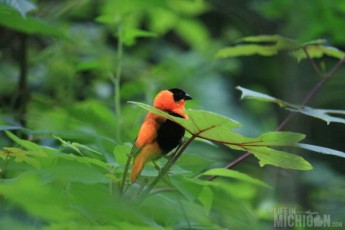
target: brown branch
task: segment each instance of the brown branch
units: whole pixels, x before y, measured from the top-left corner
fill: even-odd
[[[315,95],[319,91],[326,81],[327,80],[332,77],[335,73],[345,61],[345,57],[344,57],[338,61],[336,65],[328,72],[326,74],[322,74],[318,67],[316,66],[314,61],[312,61],[310,56],[306,50],[305,51],[306,53],[308,58],[311,62],[314,70],[317,74],[321,76],[322,79],[309,91],[303,99],[300,105],[300,107],[302,107],[306,105]],[[234,160],[227,165],[224,167],[228,169],[232,168],[253,154],[249,153],[251,152],[247,152],[242,155]],[[277,128],[276,131],[280,131],[295,115],[295,113],[290,113]],[[218,176],[212,176],[208,178],[209,181],[213,180]]]

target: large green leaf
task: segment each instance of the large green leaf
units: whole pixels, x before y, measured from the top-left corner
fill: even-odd
[[[256,54],[264,56],[272,56],[278,54],[278,52],[285,50],[289,50],[298,48],[299,44],[295,41],[291,39],[277,35],[260,35],[258,36],[251,36],[242,38],[237,41],[235,46],[227,47],[219,50],[216,55],[217,58],[225,58],[241,56],[245,56],[256,55]]]
[[[255,155],[255,157],[259,159],[259,162],[260,166],[271,165],[279,167],[288,169],[305,170],[310,170],[313,168],[311,164],[303,158],[300,156],[294,155],[286,152],[273,149],[266,147],[246,147],[246,150],[250,152]]]
[[[307,52],[310,58],[320,58],[324,56],[328,56],[340,59],[345,57],[345,52],[342,51],[336,48],[331,46],[327,46],[326,44],[305,44],[303,49],[299,49],[291,52],[291,55],[296,58],[298,62],[308,57],[306,53]]]
[[[0,4],[8,5],[10,7],[14,9],[20,13],[23,17],[27,15],[26,14],[32,10],[36,9],[36,6],[31,2],[27,0],[0,0]]]
[[[296,145],[297,147],[305,149],[311,151],[321,153],[323,154],[332,155],[345,158],[345,152],[343,152],[336,150],[320,146],[312,145],[311,144],[297,143]]]
[[[51,182],[57,180],[62,182],[62,181],[67,183],[78,182],[86,184],[105,183],[109,183],[109,178],[105,174],[105,169],[101,170],[100,168],[94,167],[86,162],[80,161],[76,161],[76,158],[69,159],[60,157],[54,162],[54,166],[50,166],[40,170],[39,173],[43,179],[44,183]]]
[[[261,166],[268,164],[280,167],[293,169],[308,170],[312,168],[310,164],[301,157],[289,153],[268,148],[268,146],[273,146],[277,147],[281,146],[293,146],[298,142],[305,138],[303,134],[288,132],[271,132],[265,133],[256,138],[246,137],[234,132],[231,129],[240,127],[240,124],[230,119],[211,112],[196,110],[187,110],[186,112],[190,119],[184,119],[172,116],[160,110],[148,105],[141,103],[131,102],[154,113],[167,118],[181,125],[194,136],[213,141],[222,143],[233,149],[252,152],[259,160]]]
[[[26,153],[22,153],[22,154],[26,154],[28,156],[37,157],[48,156],[49,159],[56,159],[54,160],[61,158],[63,159],[76,161],[85,164],[91,164],[100,167],[104,169],[108,169],[109,167],[110,166],[106,163],[100,160],[88,157],[79,157],[72,154],[70,154],[62,153],[55,149],[38,145],[36,143],[21,139],[12,133],[8,131],[5,131],[8,137],[12,140],[19,145],[23,147],[27,150]]]
[[[262,134],[257,138],[255,138],[256,142],[254,146],[292,146],[293,144],[298,142],[304,139],[306,135],[302,134],[293,132],[267,132]]]
[[[42,183],[38,177],[32,173],[26,173],[13,180],[1,180],[0,187],[1,195],[18,206],[22,207],[26,212],[37,218],[42,218],[43,220],[58,221],[68,221],[75,217],[78,213],[75,209],[71,209],[71,207],[68,203],[66,199],[62,195],[61,190],[55,189],[51,186]]]
[[[134,45],[136,41],[137,38],[145,38],[156,37],[157,35],[157,34],[153,32],[140,29],[133,28],[129,28],[125,30],[124,30],[121,36],[121,38],[125,45],[130,46]]]
[[[258,92],[244,88],[240,86],[237,86],[236,89],[240,90],[242,94],[241,95],[241,99],[253,99],[266,102],[272,102],[276,103],[280,106],[282,107],[286,107],[287,105],[288,104],[284,101],[276,98],[269,95]]]
[[[13,30],[27,34],[34,34],[51,36],[59,38],[66,38],[66,35],[56,26],[50,25],[42,20],[35,18],[31,16],[23,17],[18,12],[11,8],[0,4],[0,25],[4,26]]]
[[[288,108],[290,111],[297,112],[316,118],[324,120],[327,124],[330,124],[332,122],[341,123],[345,124],[345,119],[343,118],[332,116],[329,114],[345,115],[345,110],[341,110],[323,109],[317,109],[305,106],[297,109],[293,108]]]
[[[276,55],[280,52],[285,51],[289,51],[291,55],[297,59],[298,62],[309,57],[312,58],[319,58],[324,56],[328,56],[340,59],[345,57],[345,53],[337,48],[333,47],[327,45],[326,40],[319,39],[319,40],[312,41],[301,44],[295,40],[278,35],[259,35],[257,36],[251,36],[242,38],[236,41],[234,46],[226,47],[219,50],[216,54],[216,58],[225,58],[243,56],[259,55],[264,56],[271,56]]]
[[[238,86],[239,87],[235,87],[242,92],[241,99],[253,99],[261,101],[270,102],[275,103],[282,107],[284,107],[289,110],[295,112],[301,113],[312,117],[324,120],[327,124],[334,122],[341,123],[345,124],[345,119],[343,118],[333,116],[329,115],[332,114],[345,115],[345,110],[340,110],[322,109],[318,109],[305,106],[301,107],[302,106],[295,105],[268,95],[251,90]]]
[[[14,126],[0,125],[0,131],[9,130],[15,130],[22,129],[22,127],[18,126]]]
[[[131,149],[132,147],[128,145],[116,145],[113,152],[115,159],[118,164],[125,164],[129,156],[129,154],[131,151]]]
[[[63,147],[67,147],[71,148],[81,155],[83,155],[84,154],[80,151],[83,149],[93,153],[95,153],[99,155],[103,155],[102,153],[87,146],[79,143],[66,141],[61,138],[57,136],[53,135],[54,138],[60,141]]]
[[[257,55],[266,56],[272,56],[277,54],[278,52],[276,48],[271,46],[265,45],[261,45],[250,44],[246,45],[242,45],[231,47],[227,47],[220,50],[216,53],[216,58],[225,58],[241,56],[249,56],[259,54]]]
[[[8,137],[16,143],[25,148],[28,150],[37,151],[43,151],[43,147],[35,143],[25,140],[21,139],[12,133],[6,130],[5,132]]]
[[[40,161],[36,158],[44,157],[48,157],[46,156],[48,155],[41,151],[28,151],[18,148],[11,147],[7,147],[2,150],[0,150],[0,158],[6,159],[14,157],[14,160],[17,162],[24,162],[33,166],[37,168],[39,168],[41,165]]]

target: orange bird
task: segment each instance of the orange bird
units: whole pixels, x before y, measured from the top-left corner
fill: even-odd
[[[185,131],[183,127],[165,118],[150,112],[149,112],[143,122],[131,152],[134,157],[130,178],[131,183],[134,183],[141,172],[145,164],[149,161],[154,160],[168,153],[172,150],[177,147],[184,135]],[[187,93],[180,89],[175,88],[167,90],[163,90],[157,94],[154,100],[154,107],[170,114],[171,115],[183,118],[188,119],[188,115],[184,113],[186,100],[191,100],[192,98]]]

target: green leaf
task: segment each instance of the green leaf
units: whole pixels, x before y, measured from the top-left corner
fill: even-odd
[[[213,160],[207,159],[199,155],[187,154],[183,154],[176,163],[179,166],[184,169],[194,172],[199,172],[203,170],[209,166],[213,163]]]
[[[66,141],[61,138],[57,136],[53,135],[54,138],[60,141],[63,146],[63,147],[67,147],[71,148],[75,151],[81,155],[83,155],[83,153],[79,150],[82,149],[83,149],[99,155],[103,155],[104,154],[91,148],[87,146],[76,142],[72,142]]]
[[[74,209],[70,206],[64,196],[61,189],[55,188],[46,184],[42,184],[38,176],[31,173],[26,173],[17,178],[11,180],[7,180],[1,181],[0,186],[1,195],[14,204],[21,207],[28,213],[36,218],[40,218],[44,220],[57,221],[68,221],[74,218],[79,213]]]
[[[235,46],[226,47],[219,50],[216,54],[216,58],[225,58],[243,56],[259,55],[264,56],[271,56],[276,55],[280,52],[285,51],[289,51],[292,56],[297,59],[298,62],[302,60],[307,58],[306,52],[308,53],[310,58],[320,58],[326,55],[332,57],[340,59],[345,57],[345,52],[342,51],[334,47],[329,46],[326,44],[326,40],[321,39],[308,42],[301,44],[294,40],[278,35],[260,35],[256,36],[251,36],[242,38],[236,41]]]
[[[202,1],[198,0],[199,1],[193,1],[175,0],[168,3],[173,10],[184,15],[195,16],[199,15],[205,12],[209,9],[209,7],[206,1]]]
[[[237,171],[223,168],[214,168],[202,173],[200,176],[218,176],[231,178],[240,180],[246,182],[250,183],[264,187],[271,188],[271,186],[270,186],[264,182]]]
[[[197,49],[204,49],[206,48],[209,41],[209,36],[208,31],[204,24],[197,20],[193,19],[186,19],[182,20],[178,20],[179,22],[176,26],[176,31],[180,37],[181,37],[188,43],[193,47]]]
[[[25,17],[27,13],[35,9],[36,9],[36,5],[31,2],[27,0],[0,0],[0,4],[3,4],[8,6],[14,9],[20,13],[23,17]]]
[[[54,138],[60,141],[63,147],[68,147],[72,149],[78,153],[78,154],[83,155],[77,146],[73,145],[73,143],[71,143],[68,141],[66,141],[61,138],[54,135],[53,134],[53,138]]]
[[[171,182],[178,191],[185,197],[190,201],[192,201],[196,200],[201,192],[203,187],[210,185],[212,182],[200,180],[198,179],[190,178],[183,176],[178,175],[180,176],[177,176],[171,177]]]
[[[204,186],[199,194],[198,199],[203,206],[206,210],[207,214],[209,214],[211,210],[213,202],[214,196],[214,195],[211,188],[207,186]]]
[[[288,106],[288,105],[292,106],[292,105],[284,101],[268,95],[241,87],[242,86],[237,86],[236,89],[240,90],[242,94],[241,95],[241,99],[253,99],[266,102],[273,102],[278,104],[279,106],[284,107]],[[297,106],[296,107],[297,109]]]
[[[74,161],[79,162],[83,164],[89,165],[89,164],[97,166],[103,169],[109,169],[109,164],[100,160],[88,157],[83,157],[77,156],[73,154],[66,154],[64,153],[62,154],[58,152],[54,154],[54,158],[55,157],[59,159],[60,158],[66,160]]]
[[[22,129],[22,127],[18,126],[10,126],[0,125],[0,131],[9,130],[15,130]]]
[[[298,62],[299,62],[304,59],[308,58],[308,57],[306,53],[307,52],[310,58],[320,58],[324,56],[329,56],[335,58],[340,59],[345,57],[345,52],[342,51],[334,47],[325,45],[321,43],[317,44],[309,43],[305,45],[304,45],[303,49],[299,49],[291,52],[291,55],[296,58]]]
[[[293,132],[267,132],[262,134],[257,138],[255,139],[259,140],[263,143],[258,143],[255,145],[260,146],[264,146],[291,146],[296,143],[304,139],[306,135],[302,134]]]
[[[226,58],[242,56],[249,56],[253,55],[270,56],[276,55],[278,52],[276,48],[271,46],[257,45],[249,44],[251,45],[240,45],[233,47],[227,47],[220,50],[216,53],[216,58]]]
[[[255,36],[250,36],[238,39],[236,42],[237,43],[247,42],[250,43],[259,43],[257,44],[264,43],[270,43],[274,44],[278,47],[283,48],[290,48],[298,46],[298,43],[295,41],[291,39],[278,35],[259,35]]]
[[[129,46],[134,45],[137,38],[141,38],[156,37],[157,35],[156,33],[139,29],[133,28],[129,28],[125,30],[124,30],[122,34],[121,38],[125,45]]]
[[[324,154],[337,156],[340,157],[345,158],[345,153],[340,151],[324,147],[320,146],[313,145],[309,144],[299,143],[295,145],[301,148],[306,149],[311,151],[320,153]]]
[[[10,132],[6,130],[5,131],[6,135],[12,140],[16,143],[25,148],[28,150],[38,151],[42,151],[43,149],[42,147],[32,142],[25,140],[23,140],[16,136]]]
[[[131,151],[131,147],[127,145],[116,145],[113,152],[114,154],[115,159],[117,163],[121,165],[126,163],[128,156]]]
[[[245,149],[255,155],[255,157],[259,159],[259,163],[261,167],[265,166],[266,165],[271,165],[279,167],[288,169],[303,170],[310,170],[313,168],[311,164],[303,158],[299,156],[291,154],[286,152],[273,149],[266,147],[248,147]]]
[[[66,38],[66,35],[56,26],[52,26],[41,20],[30,16],[24,18],[17,12],[13,9],[4,5],[0,5],[0,25],[2,25],[13,30],[21,32],[28,34],[34,34],[52,36],[58,38]]]
[[[53,167],[48,167],[39,171],[45,183],[55,181],[53,180],[64,181],[67,183],[75,182],[79,182],[87,184],[102,183],[108,183],[109,179],[101,170],[88,164],[88,162],[78,161],[72,161],[66,158],[61,158],[56,161]]]
[[[104,66],[102,62],[98,60],[90,60],[86,61],[83,61],[79,63],[78,64],[76,67],[76,71],[80,72],[82,71],[86,71],[100,69],[104,68]]]
[[[40,168],[41,166],[41,162],[36,158],[44,157],[48,157],[46,156],[48,155],[41,151],[28,151],[18,148],[11,147],[7,147],[3,149],[5,150],[0,150],[0,157],[4,159],[8,158],[9,157],[14,157],[14,160],[17,162],[24,162],[36,168]]]
[[[241,56],[259,55],[266,56],[272,56],[277,54],[281,51],[290,50],[298,48],[300,45],[295,41],[291,39],[277,35],[261,35],[257,36],[251,36],[242,38],[238,40],[236,46],[228,47],[219,50],[216,54],[216,58],[225,58]]]
[[[304,107],[296,109],[291,108],[290,111],[297,112],[316,118],[323,120],[328,124],[329,124],[332,122],[341,123],[345,124],[345,118],[335,117],[328,114],[334,114],[345,115],[345,110],[341,110],[321,109],[317,109],[305,106]]]
[[[334,114],[345,115],[345,110],[320,109],[313,108],[305,106],[303,107],[289,103],[280,99],[275,98],[271,96],[254,91],[253,91],[239,86],[235,88],[239,90],[242,92],[241,99],[253,99],[266,102],[270,102],[275,103],[282,107],[285,107],[285,109],[295,112],[301,113],[305,115],[324,120],[327,124],[334,122],[341,123],[345,124],[345,119],[343,118],[332,116],[329,114]]]
[[[107,24],[113,25],[114,24],[118,23],[119,19],[119,17],[115,14],[107,14],[105,15],[101,15],[96,18],[96,22]]]
[[[109,169],[109,165],[106,163],[97,159],[92,158],[88,157],[79,157],[72,154],[61,154],[58,150],[38,145],[32,142],[25,140],[23,140],[19,138],[10,132],[9,131],[5,131],[9,138],[11,139],[16,143],[25,148],[31,152],[35,152],[37,154],[47,154],[52,157],[63,158],[63,159],[74,160],[82,163],[89,164],[93,164],[105,169]]]

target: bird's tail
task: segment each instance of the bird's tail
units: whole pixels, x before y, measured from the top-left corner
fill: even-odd
[[[142,157],[139,156],[134,159],[133,164],[131,171],[130,178],[131,183],[134,183],[139,175],[140,175],[142,170],[145,163],[142,158]]]
[[[142,170],[143,170],[144,165],[149,161],[153,160],[160,156],[160,152],[159,148],[157,144],[152,144],[144,147],[138,155],[134,158],[130,176],[130,179],[131,183],[134,183],[139,175],[140,175]]]

